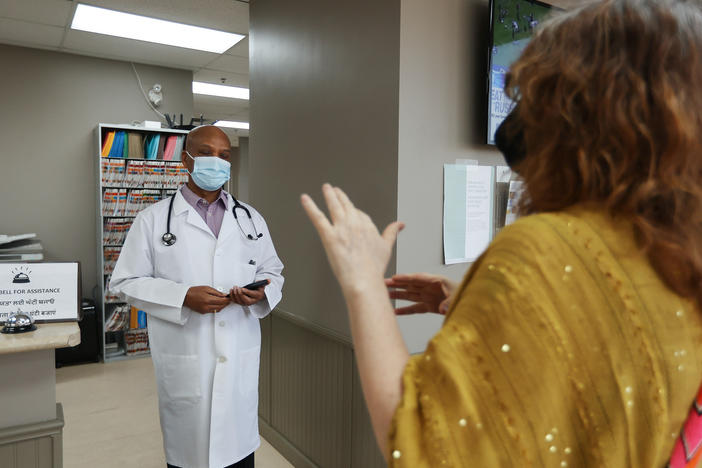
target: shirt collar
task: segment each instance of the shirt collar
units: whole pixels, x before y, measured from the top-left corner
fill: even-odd
[[[181,189],[181,193],[185,199],[191,206],[196,207],[200,200],[206,201],[193,192],[185,183]],[[218,197],[214,203],[221,201],[223,207],[226,209],[228,208],[228,195],[225,190],[221,189]]]

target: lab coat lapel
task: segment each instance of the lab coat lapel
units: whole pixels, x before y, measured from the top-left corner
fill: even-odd
[[[218,238],[218,242],[223,242],[227,240],[227,238],[239,231],[239,229],[232,213],[232,208],[234,205],[232,198],[228,193],[227,196],[227,205],[226,210],[224,214],[220,231]]]
[[[185,199],[179,191],[176,194],[176,199],[174,202],[174,214],[178,215],[187,210],[187,223],[210,234],[210,235],[214,237],[214,235],[203,219],[197,212]]]

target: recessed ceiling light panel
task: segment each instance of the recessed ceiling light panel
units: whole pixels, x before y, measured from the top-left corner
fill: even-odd
[[[192,90],[194,94],[201,94],[214,96],[249,100],[249,89],[246,88],[230,86],[194,81],[193,83]]]
[[[240,122],[232,121],[220,120],[216,122],[215,121],[214,125],[217,126],[229,128],[242,129],[249,130],[249,123],[247,122]]]
[[[149,42],[216,53],[221,54],[243,39],[243,35],[173,22],[81,4],[78,4],[71,26],[72,29]]]

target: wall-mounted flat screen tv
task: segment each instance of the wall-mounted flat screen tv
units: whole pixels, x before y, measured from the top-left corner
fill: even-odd
[[[513,62],[517,60],[529,42],[534,31],[555,7],[552,3],[533,0],[490,0],[490,36],[488,84],[488,131],[487,140],[488,144],[494,144],[495,131],[512,109],[513,103],[504,93],[506,74]]]

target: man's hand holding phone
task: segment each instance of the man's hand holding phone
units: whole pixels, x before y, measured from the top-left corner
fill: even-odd
[[[216,313],[225,307],[230,303],[230,298],[225,294],[209,286],[195,286],[188,289],[184,302],[184,305],[201,314]]]
[[[245,306],[249,306],[259,302],[265,298],[265,286],[269,284],[270,280],[266,279],[248,284],[242,287],[235,286],[230,292],[230,298],[234,303]]]

